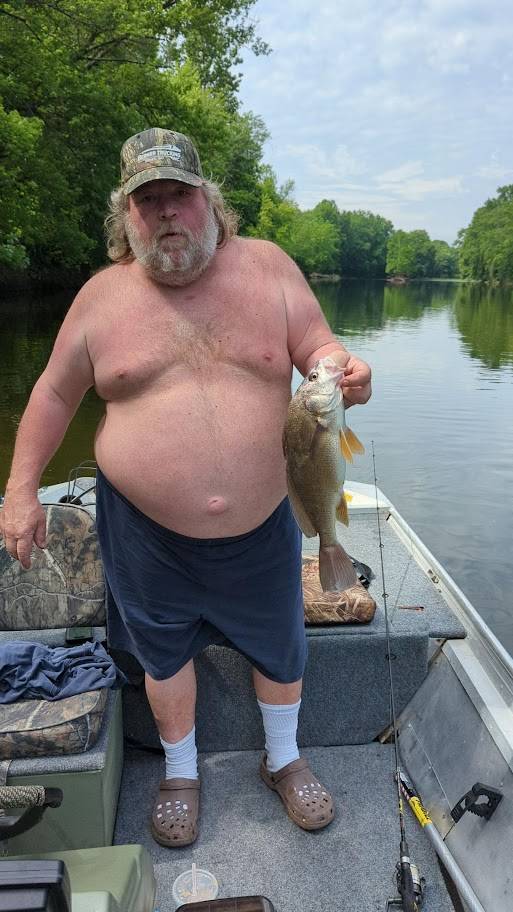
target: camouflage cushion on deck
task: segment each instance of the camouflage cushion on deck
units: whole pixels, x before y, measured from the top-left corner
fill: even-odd
[[[320,582],[318,558],[308,556],[304,556],[302,572],[305,619],[306,624],[317,625],[338,623],[342,624],[369,623],[372,619],[376,609],[375,601],[360,583],[343,592],[323,592]]]
[[[0,721],[0,760],[30,757],[81,753],[86,751],[94,745],[98,737],[102,719],[108,696],[108,689],[103,688],[51,702],[43,700],[28,700],[2,706]]]
[[[0,543],[0,630],[14,630],[60,628],[81,625],[103,625],[105,621],[105,586],[94,518],[83,508],[67,504],[44,506],[47,516],[47,533],[48,545],[46,549],[33,548],[30,569],[26,570],[6,552],[3,539]]]

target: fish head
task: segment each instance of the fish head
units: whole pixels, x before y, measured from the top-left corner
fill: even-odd
[[[302,398],[305,408],[314,415],[323,416],[335,411],[341,405],[342,395],[340,388],[340,382],[344,374],[344,369],[338,366],[333,359],[328,356],[319,360],[309,372],[298,389],[298,393]]]

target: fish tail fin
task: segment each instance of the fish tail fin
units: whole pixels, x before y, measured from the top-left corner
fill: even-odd
[[[350,558],[342,546],[338,543],[320,546],[319,557],[319,572],[321,584],[323,591],[343,591],[357,584],[358,581],[355,569]]]

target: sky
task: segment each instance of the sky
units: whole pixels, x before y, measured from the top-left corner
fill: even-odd
[[[249,110],[261,116],[271,136],[264,146],[264,161],[274,169],[280,185],[291,178],[294,182],[293,197],[302,209],[310,209],[323,198],[334,200],[340,209],[364,209],[390,219],[397,230],[425,229],[432,238],[454,243],[458,230],[468,225],[475,211],[503,185],[513,182],[513,6],[510,0],[348,0],[286,0],[257,0],[251,11],[258,35],[272,47],[272,53],[266,57],[244,52],[240,93],[243,112]]]

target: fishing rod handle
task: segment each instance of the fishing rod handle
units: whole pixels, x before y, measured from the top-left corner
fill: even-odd
[[[62,801],[62,790],[55,788],[46,788],[43,786],[10,786],[0,786],[0,808],[5,810],[14,808],[53,807],[58,807]]]

